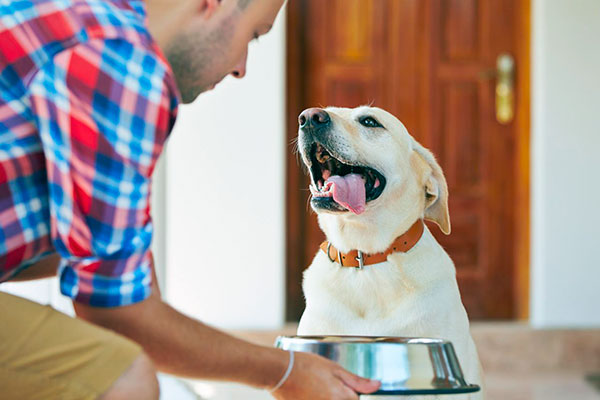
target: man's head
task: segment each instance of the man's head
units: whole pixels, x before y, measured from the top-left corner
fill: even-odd
[[[246,61],[249,42],[269,31],[284,0],[149,0],[148,7],[150,28],[164,52],[173,69],[183,102],[188,103],[194,100],[201,92],[212,89],[219,82],[229,74],[241,79],[246,74]]]

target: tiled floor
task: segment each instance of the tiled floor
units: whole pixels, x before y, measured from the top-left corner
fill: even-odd
[[[600,392],[591,384],[585,380],[585,374],[565,371],[558,372],[550,372],[542,374],[514,374],[496,375],[486,376],[488,390],[486,400],[596,400],[600,399]]]

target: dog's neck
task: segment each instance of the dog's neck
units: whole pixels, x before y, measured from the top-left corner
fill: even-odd
[[[319,215],[319,223],[329,242],[342,252],[348,252],[352,250],[359,250],[366,253],[377,253],[385,251],[396,238],[406,232],[418,219],[422,219],[423,215],[415,211],[399,215],[394,212],[385,212],[381,210],[375,210],[356,216],[352,214],[345,215],[323,214]]]

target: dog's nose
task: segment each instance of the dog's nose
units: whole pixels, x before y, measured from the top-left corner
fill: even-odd
[[[320,108],[311,108],[304,110],[298,117],[300,128],[305,128],[312,127],[317,128],[322,127],[330,123],[330,117],[328,113],[324,110]]]

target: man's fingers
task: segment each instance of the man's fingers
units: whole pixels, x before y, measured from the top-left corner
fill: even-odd
[[[378,390],[381,384],[380,382],[360,377],[347,371],[342,369],[336,374],[344,383],[347,386],[356,392],[366,394],[372,393]]]
[[[343,385],[343,392],[340,398],[344,400],[359,400],[359,395],[352,389],[347,386]]]

